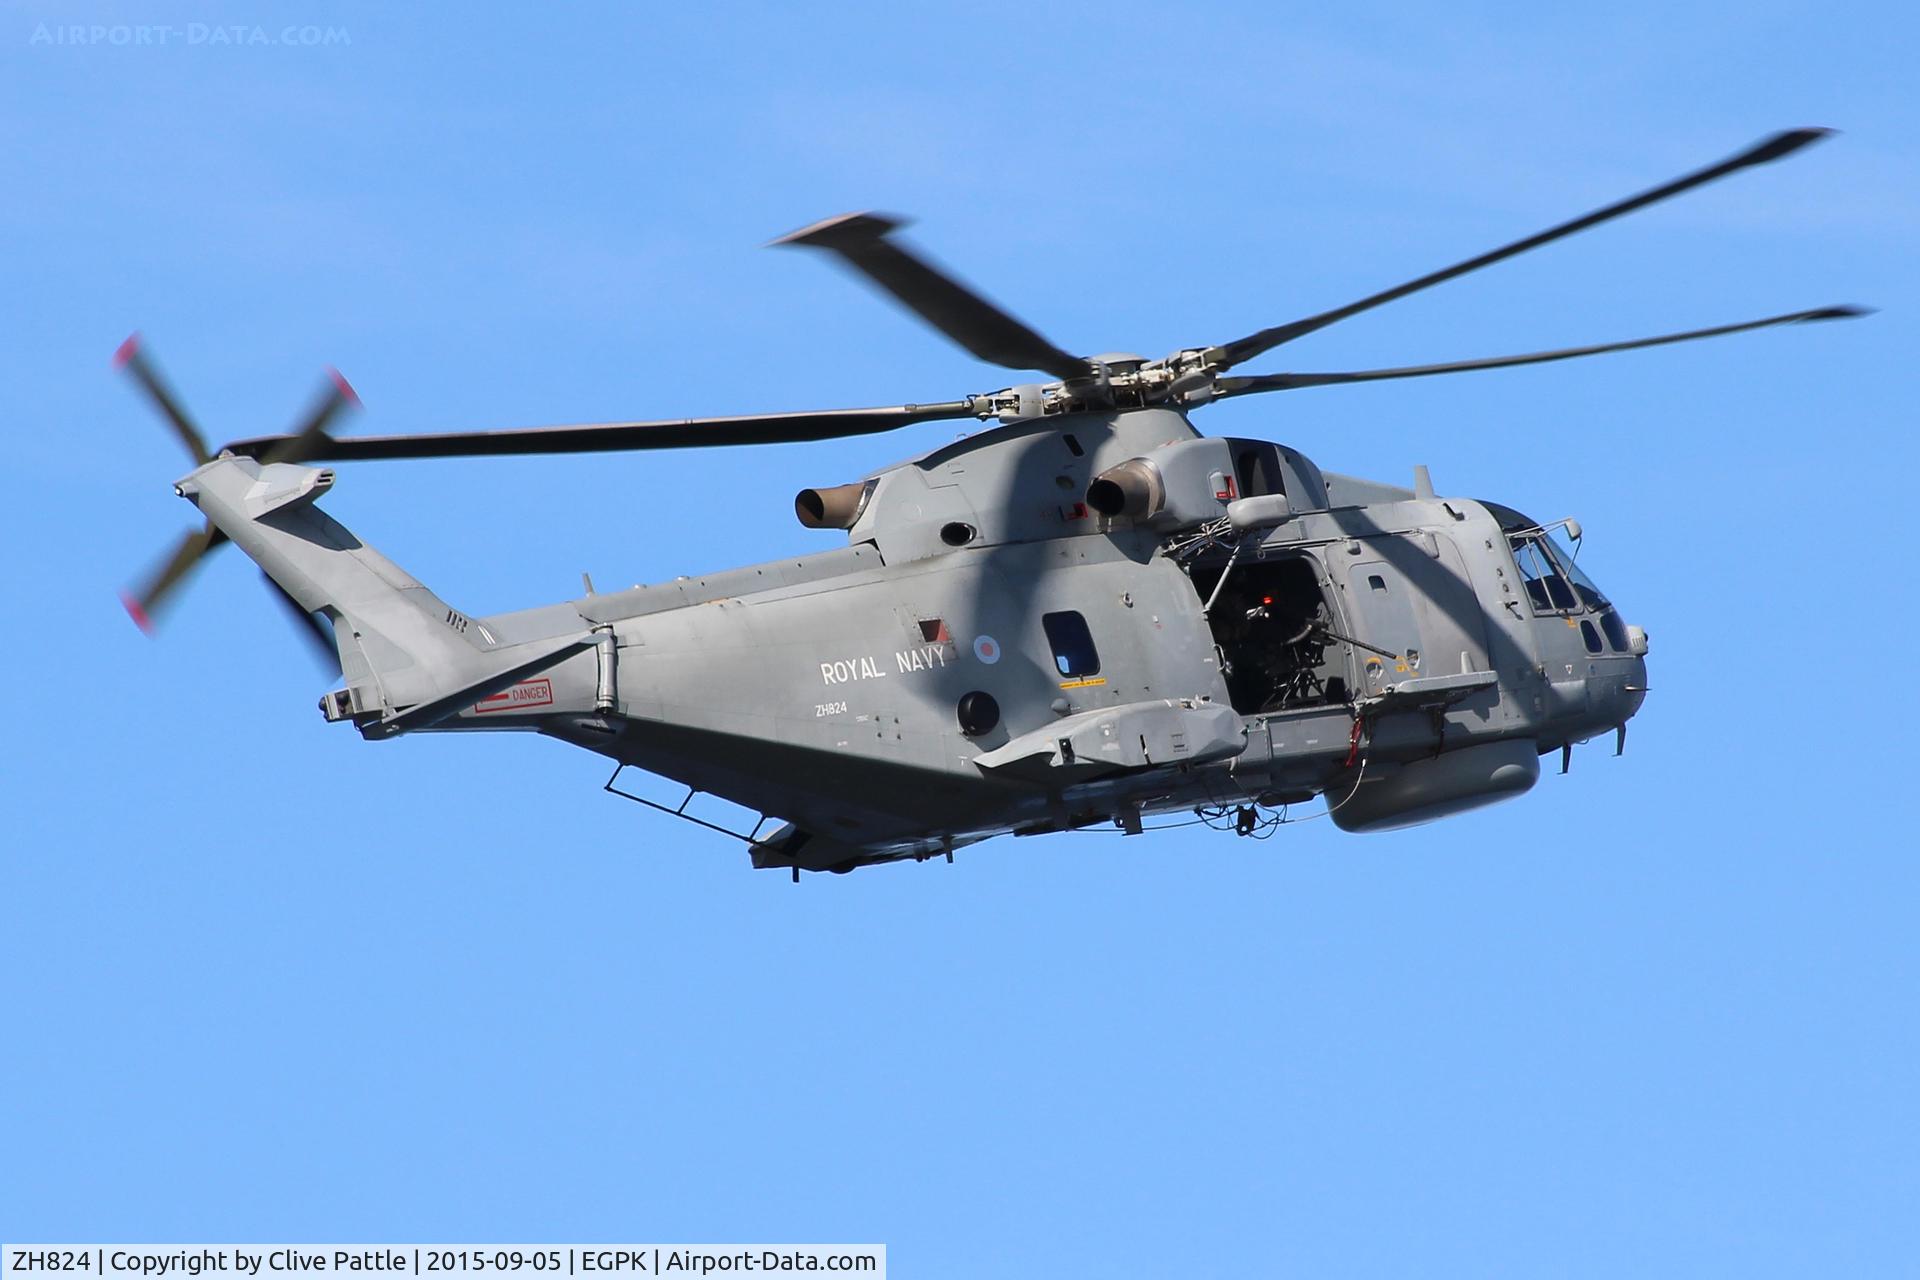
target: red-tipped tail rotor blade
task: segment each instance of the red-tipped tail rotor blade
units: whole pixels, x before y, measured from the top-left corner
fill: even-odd
[[[337,369],[329,367],[327,371],[328,383],[321,395],[298,428],[261,456],[262,462],[297,462],[309,460],[316,446],[324,439],[328,428],[344,413],[361,407],[362,402],[352,386]]]
[[[203,435],[145,353],[140,336],[137,332],[128,337],[117,350],[114,357],[115,365],[126,370],[142,388],[167,420],[198,465],[208,462],[212,457]]]
[[[206,553],[227,539],[209,524],[183,535],[163,564],[139,590],[122,592],[121,600],[129,615],[143,631],[152,634],[160,607],[193,571]]]

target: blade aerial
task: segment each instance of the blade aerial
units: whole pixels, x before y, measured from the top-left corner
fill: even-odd
[[[981,360],[1017,370],[1040,370],[1065,380],[1089,377],[1095,372],[1089,361],[1067,353],[1006,312],[888,237],[902,222],[883,215],[861,213],[830,218],[775,240],[772,244],[811,246],[832,252]]]
[[[1830,129],[1804,128],[1778,133],[1721,162],[1515,242],[1315,316],[1268,328],[1221,346],[1208,349],[1207,356],[1217,370],[1229,368],[1266,351],[1344,319],[1678,195],[1745,168],[1777,160],[1829,135]]]
[[[978,416],[972,399],[933,404],[863,409],[409,435],[343,437],[318,436],[300,455],[302,460],[335,461],[570,453],[802,442],[879,433],[927,421]],[[237,441],[223,447],[241,456],[266,457],[292,445],[293,436],[270,436]]]
[[[1646,348],[1782,325],[1861,317],[1872,313],[1866,308],[1843,306],[1804,311],[1757,320],[1634,340],[1517,355],[1417,366],[1348,372],[1298,373],[1221,377],[1215,385],[1218,397],[1320,386],[1400,379],[1542,363],[1620,351]]]

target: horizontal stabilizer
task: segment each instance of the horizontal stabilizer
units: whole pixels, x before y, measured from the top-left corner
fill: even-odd
[[[417,705],[364,726],[363,733],[368,738],[385,738],[411,731],[428,728],[454,716],[474,704],[595,645],[597,637],[593,632],[586,632],[523,662],[498,672],[429,702]]]

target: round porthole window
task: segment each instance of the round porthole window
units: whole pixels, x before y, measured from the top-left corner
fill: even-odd
[[[997,702],[990,694],[982,691],[971,691],[960,697],[957,707],[958,724],[967,737],[977,737],[992,731],[1000,722],[1000,711]]]

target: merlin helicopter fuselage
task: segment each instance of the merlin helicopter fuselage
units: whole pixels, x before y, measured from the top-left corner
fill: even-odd
[[[942,855],[995,834],[1035,834],[1104,825],[1139,833],[1152,815],[1182,811],[1247,834],[1269,829],[1286,807],[1320,796],[1337,826],[1363,832],[1419,823],[1520,794],[1537,781],[1540,757],[1624,728],[1646,697],[1646,644],[1544,525],[1496,503],[1438,494],[1421,468],[1410,487],[1323,472],[1300,451],[1267,440],[1200,436],[1186,412],[1222,396],[1530,363],[1859,313],[1838,307],[1600,347],[1360,373],[1223,376],[1240,361],[1360,311],[1802,146],[1821,134],[1797,130],[1654,191],[1332,312],[1162,359],[1070,356],[900,247],[888,221],[862,215],[816,225],[788,239],[831,251],[979,356],[1058,380],[939,404],[871,410],[420,436],[334,437],[325,430],[351,397],[341,383],[294,434],[235,442],[214,456],[132,342],[121,353],[201,464],[176,486],[207,517],[131,607],[139,619],[205,551],[229,539],[255,560],[304,620],[319,618],[344,680],[321,709],[373,739],[420,731],[537,731],[762,815],[741,837],[757,866],[830,871]],[[1000,424],[856,482],[800,491],[794,509],[803,526],[846,531],[844,547],[487,617],[445,602],[318,509],[335,475],[312,461],[736,444],[852,435],[966,415]]]
[[[303,606],[331,618],[347,685],[322,706],[375,738],[406,731],[536,730],[787,822],[752,843],[756,865],[833,869],[944,852],[1000,832],[1036,833],[1110,822],[1134,830],[1152,813],[1284,804],[1328,793],[1335,822],[1354,831],[1421,821],[1527,790],[1542,752],[1622,726],[1645,694],[1644,648],[1595,590],[1555,569],[1526,572],[1545,535],[1527,524],[1518,561],[1495,507],[1321,473],[1301,454],[1263,441],[1200,437],[1176,411],[1146,407],[1071,421],[1004,425],[839,491],[801,493],[802,518],[823,524],[839,500],[848,547],[491,617],[472,617],[433,596],[311,506],[324,471],[223,458],[181,483],[184,493]],[[1103,476],[1127,467],[1159,481],[1138,509],[1097,510]]]

